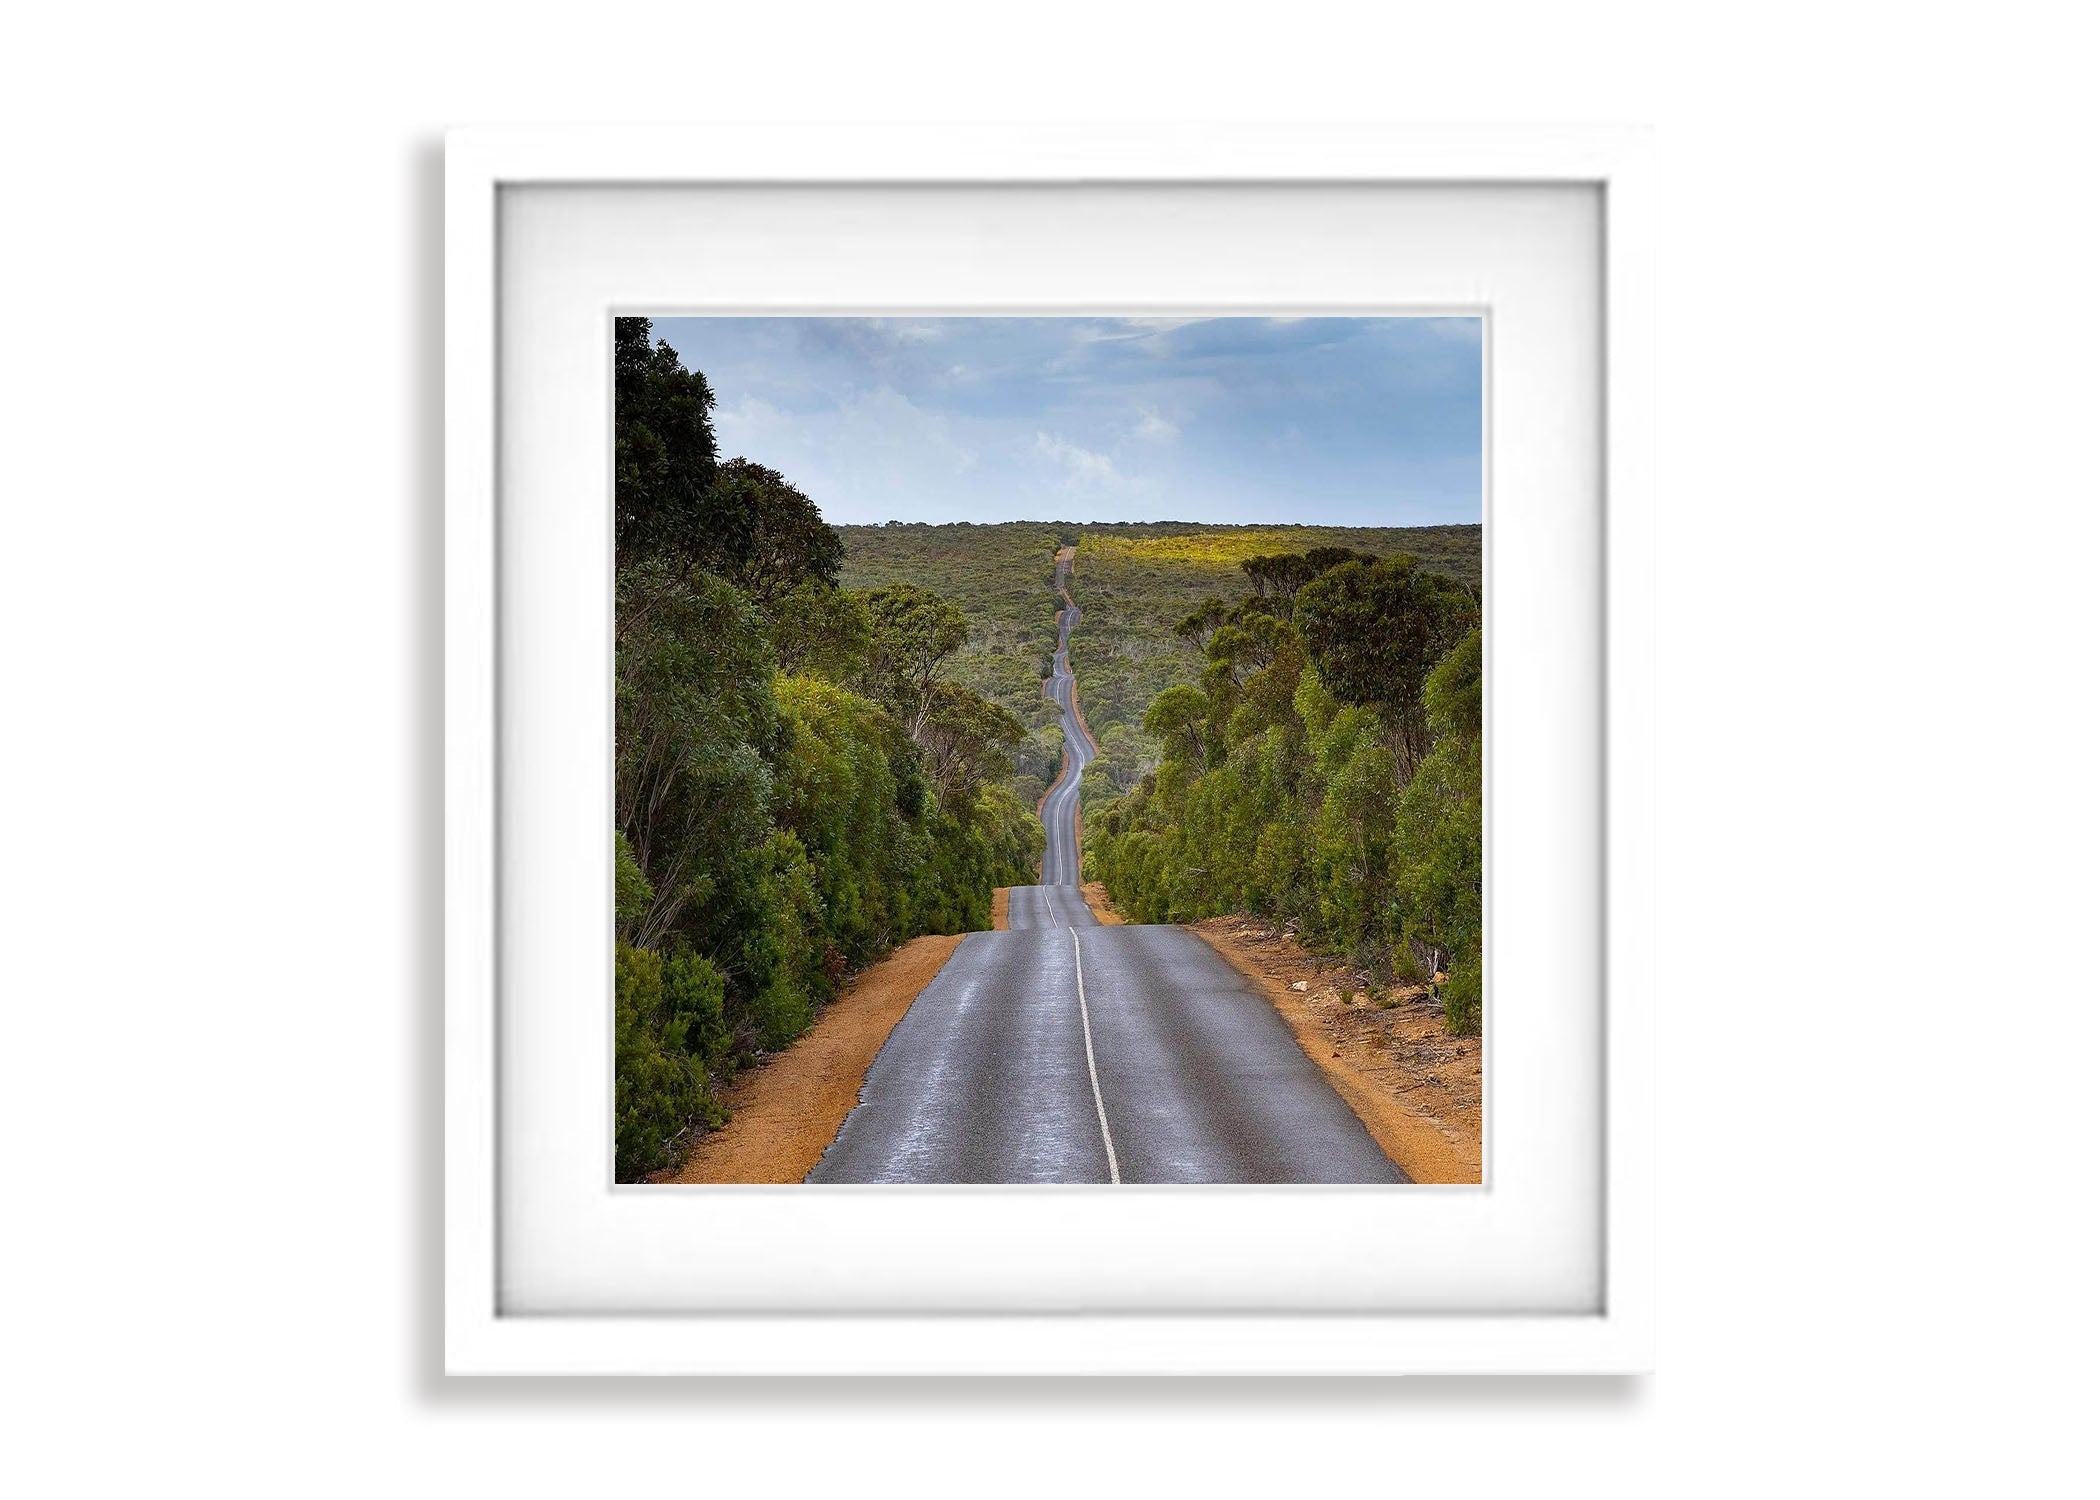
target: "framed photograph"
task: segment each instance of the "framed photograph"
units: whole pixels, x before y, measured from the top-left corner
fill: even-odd
[[[1645,969],[1651,489],[1644,446],[1648,214],[1641,137],[1621,130],[709,130],[462,130],[448,140],[446,1362],[452,1374],[1208,1374],[1631,1371],[1650,1359],[1650,977]]]

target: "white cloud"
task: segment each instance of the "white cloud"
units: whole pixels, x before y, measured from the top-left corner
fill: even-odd
[[[1431,334],[1453,342],[1478,344],[1481,340],[1484,320],[1477,317],[1434,317],[1421,319],[1421,323]]]
[[[715,425],[722,454],[754,457],[770,463],[764,452],[793,452],[821,462],[843,458],[851,464],[887,459],[918,468],[938,468],[960,473],[976,465],[976,454],[956,439],[948,414],[918,406],[894,388],[885,386],[853,396],[837,405],[809,412],[788,412],[754,395],[716,409]]]
[[[1057,436],[1038,430],[1035,441],[1035,452],[1064,468],[1076,479],[1089,482],[1110,483],[1120,478],[1113,462],[1108,456],[1084,448]]]
[[[894,388],[882,387],[814,411],[789,411],[753,396],[716,408],[715,423],[721,454],[747,457],[780,470],[805,491],[831,521],[879,519],[900,513],[895,497],[908,496],[930,508],[946,500],[960,508],[979,461],[966,433],[947,414],[918,406]]]
[[[781,409],[755,395],[747,395],[733,405],[717,406],[714,419],[719,447],[724,456],[740,455],[754,444],[778,433],[788,423]]]
[[[1133,435],[1141,439],[1164,442],[1174,440],[1179,434],[1179,428],[1174,422],[1162,416],[1153,407],[1139,407],[1140,417]]]
[[[1110,320],[1104,325],[1095,325],[1075,320],[1070,335],[1079,344],[1144,340],[1193,324],[1214,321],[1209,317],[1125,317]]]

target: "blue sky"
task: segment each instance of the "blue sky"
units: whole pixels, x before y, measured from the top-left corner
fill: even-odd
[[[838,524],[904,520],[1171,520],[1392,526],[1481,520],[1481,350],[1478,318],[663,318],[654,329],[713,384],[721,452],[778,468]]]

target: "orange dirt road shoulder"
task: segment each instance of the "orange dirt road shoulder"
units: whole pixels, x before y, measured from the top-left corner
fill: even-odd
[[[1481,1041],[1477,1038],[1446,1035],[1440,1013],[1423,994],[1411,994],[1388,1010],[1365,1001],[1361,985],[1320,966],[1291,939],[1246,916],[1228,916],[1186,924],[1254,984],[1275,1005],[1308,1057],[1320,1067],[1389,1157],[1417,1183],[1476,1184],[1481,1181]]]
[[[1010,888],[993,888],[990,917],[992,930],[999,931],[1009,930],[1009,914]]]
[[[921,936],[857,976],[820,1014],[813,1028],[782,1053],[737,1078],[725,1100],[733,1113],[727,1126],[700,1139],[677,1174],[657,1180],[681,1183],[801,1183],[834,1139],[858,1099],[866,1073],[893,1028],[963,940],[955,936]]]

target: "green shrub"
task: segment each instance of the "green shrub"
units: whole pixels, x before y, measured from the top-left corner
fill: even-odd
[[[718,1009],[721,983],[705,960],[693,959],[680,966],[671,991],[692,1008],[681,1012],[666,993],[665,963],[657,953],[616,942],[614,967],[615,1027],[614,1143],[616,1180],[630,1182],[671,1164],[679,1137],[695,1127],[718,1122],[723,1115],[710,1093],[704,1060],[692,1048],[706,1005],[693,1003],[712,979]]]
[[[1478,627],[1469,628],[1430,666],[1420,654],[1394,663],[1365,650],[1349,661],[1354,695],[1370,700],[1381,682],[1404,701],[1337,702],[1279,611],[1289,600],[1275,595],[1204,613],[1190,628],[1210,628],[1200,688],[1182,681],[1158,695],[1144,722],[1162,753],[1156,772],[1088,812],[1083,868],[1134,921],[1186,921],[1238,910],[1298,923],[1300,935],[1313,949],[1342,955],[1404,982],[1425,978],[1419,959],[1433,949],[1448,976],[1442,990],[1448,1030],[1477,1034],[1481,1023],[1481,645]],[[1380,569],[1353,608],[1350,629],[1421,641],[1444,631],[1467,603],[1441,583],[1418,589],[1410,570],[1398,564]],[[1277,577],[1295,577],[1286,558],[1262,557],[1259,565]],[[1420,609],[1422,622],[1383,619]],[[1321,597],[1308,582],[1298,597]]]
[[[1483,1016],[1482,985],[1482,962],[1479,953],[1475,951],[1461,958],[1448,973],[1443,996],[1447,1030],[1457,1035],[1480,1035]]]
[[[782,1049],[806,1030],[814,1019],[814,1011],[808,996],[783,979],[777,978],[751,1000],[751,1013],[760,1045],[769,1051]]]
[[[662,962],[662,995],[669,1016],[682,1025],[684,1046],[691,1053],[709,1062],[718,1061],[728,1047],[729,1033],[725,1017],[725,986],[721,975],[711,962],[688,951],[666,956]]]
[[[655,898],[654,889],[636,860],[623,834],[614,834],[615,884],[615,930],[624,938],[632,939],[647,916]]]

